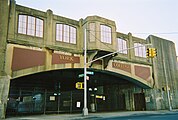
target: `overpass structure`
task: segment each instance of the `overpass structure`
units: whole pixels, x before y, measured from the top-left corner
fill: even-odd
[[[167,109],[168,107],[165,89],[166,83],[165,76],[168,80],[169,91],[173,108],[177,108],[177,73],[175,46],[173,42],[151,35],[145,40],[134,36],[130,33],[126,34],[117,32],[115,22],[111,20],[97,16],[89,16],[78,21],[53,14],[53,11],[49,10],[45,12],[23,6],[18,5],[12,0],[11,2],[5,1],[0,2],[1,11],[0,12],[1,18],[0,31],[0,52],[1,56],[0,61],[0,68],[1,72],[0,77],[0,113],[2,119],[7,115],[26,113],[47,113],[74,112],[81,111],[83,107],[83,91],[75,88],[76,82],[83,82],[83,78],[79,78],[79,74],[83,74],[84,60],[83,46],[84,40],[84,29],[87,28],[86,38],[87,42],[87,61],[91,61],[107,54],[123,49],[143,45],[142,47],[127,50],[104,58],[91,63],[87,65],[87,71],[93,72],[93,75],[88,75],[87,85],[88,101],[88,107],[90,112],[105,111],[132,110],[152,110]],[[157,58],[153,59],[146,58],[146,44],[151,43],[153,47],[157,48],[158,54]]]

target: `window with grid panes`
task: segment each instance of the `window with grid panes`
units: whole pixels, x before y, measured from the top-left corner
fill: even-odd
[[[135,56],[142,57],[146,58],[146,46],[145,48],[144,44],[136,43],[134,43],[134,47],[135,47],[137,48],[134,48],[135,54]],[[139,48],[139,46],[140,46],[140,47]]]
[[[112,43],[111,35],[112,31],[111,32],[111,27],[104,25],[100,25],[101,37],[101,42],[102,42],[110,44]]]
[[[56,24],[56,41],[66,42],[67,43],[76,44],[77,35],[77,31],[75,27],[65,24]]]
[[[127,54],[127,49],[126,51],[127,47],[127,41],[119,38],[117,38],[118,45],[118,49],[119,53],[126,54]]]
[[[40,19],[32,16],[24,15],[19,15],[18,18],[18,33],[22,34],[31,35],[29,36],[43,37],[43,20]]]

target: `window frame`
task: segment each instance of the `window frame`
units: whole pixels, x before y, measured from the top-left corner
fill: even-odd
[[[121,50],[126,49],[128,48],[128,45],[127,45],[127,40],[121,38],[117,38],[117,46],[118,46],[117,50],[120,51],[119,53],[121,53],[121,54],[128,54],[128,50],[121,51]],[[122,44],[120,45],[120,43]],[[121,42],[118,41],[121,41]],[[121,47],[120,47],[121,46]]]
[[[55,41],[57,42],[61,42],[73,44],[77,44],[77,28],[71,25],[62,23],[56,23],[56,27],[55,31],[56,29],[56,34]]]
[[[146,58],[146,46],[145,45],[141,43],[136,42],[133,44],[135,45],[133,46],[138,48],[134,48],[134,52],[136,57],[139,57]],[[138,47],[136,46],[140,46],[143,45],[142,47]]]
[[[100,36],[101,42],[109,44],[112,44],[112,27],[109,26],[104,24],[100,24]],[[109,31],[108,32],[108,30],[109,30]]]
[[[36,37],[43,38],[44,36],[44,20],[38,17],[33,16],[24,14],[19,14],[18,17],[18,21],[17,32],[18,34],[22,34]],[[39,21],[39,23],[36,22]],[[32,21],[33,19],[33,23]],[[38,31],[37,29],[38,27]]]

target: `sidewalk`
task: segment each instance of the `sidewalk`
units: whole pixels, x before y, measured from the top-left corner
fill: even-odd
[[[178,112],[178,110],[169,111],[167,110],[161,110],[159,111],[134,111],[118,112],[110,112],[94,113],[89,113],[89,115],[87,116],[82,116],[82,112],[81,114],[58,114],[42,115],[35,115],[25,116],[15,117],[7,118],[4,120],[80,120],[85,119],[89,120],[105,118],[118,116],[122,117],[125,116],[142,115],[146,115],[163,114],[169,113],[171,114],[173,112]]]

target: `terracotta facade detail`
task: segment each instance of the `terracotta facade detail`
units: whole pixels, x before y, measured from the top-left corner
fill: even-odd
[[[147,81],[151,80],[148,78],[151,76],[150,69],[149,67],[138,66],[134,66],[135,71],[135,75]]]
[[[117,62],[112,62],[112,67],[118,69],[131,73],[131,65],[127,64],[125,64]]]
[[[20,70],[23,69],[30,68],[32,67],[45,65],[45,52],[41,51],[27,49],[14,47],[12,62],[12,71]]]

